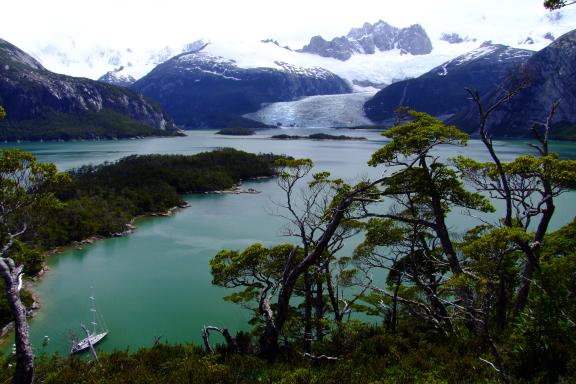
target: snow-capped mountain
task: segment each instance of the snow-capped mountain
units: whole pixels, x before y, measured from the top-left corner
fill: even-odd
[[[454,30],[434,30],[434,34],[428,34],[433,49],[428,54],[415,55],[421,51],[408,49],[398,41],[399,31],[411,28],[385,27],[385,23],[366,24],[359,28],[354,28],[344,37],[354,48],[349,59],[344,62],[330,57],[322,57],[314,53],[302,53],[283,48],[272,40],[268,42],[256,41],[229,41],[211,40],[211,44],[205,48],[207,52],[250,65],[261,66],[274,65],[275,60],[301,67],[322,67],[356,85],[355,90],[363,92],[371,85],[381,88],[394,82],[418,76],[451,59],[475,48],[484,41],[491,40],[495,44],[502,44],[537,51],[550,44],[554,39],[571,30],[576,24],[576,9],[567,8],[548,13],[539,20],[525,20],[521,25],[526,25],[525,32],[518,32],[518,28],[495,35],[490,31],[479,31],[463,22]],[[108,81],[118,77],[123,84],[131,78],[140,79],[157,65],[176,55],[198,49],[205,42],[192,40],[193,44],[175,45],[168,41],[164,47],[149,47],[145,49],[125,48],[120,49],[100,46],[83,45],[71,38],[60,39],[46,44],[39,41],[37,46],[25,48],[47,68],[54,72],[97,79],[105,75]],[[395,48],[391,50],[380,51],[385,46]],[[379,34],[386,29],[395,32]],[[428,32],[428,27],[424,23],[423,28]]]
[[[356,49],[345,62],[332,57],[322,57],[315,53],[300,52],[282,47],[275,40],[253,41],[211,41],[203,50],[212,55],[234,60],[238,66],[245,68],[265,67],[278,68],[277,61],[302,68],[323,68],[338,75],[363,92],[369,87],[382,87],[397,81],[417,76],[447,60],[474,48],[475,43],[452,45],[444,41],[437,40],[431,53],[418,55],[409,53],[412,49],[408,45],[418,45],[408,37],[414,28],[400,29],[388,26],[391,30],[387,40],[376,33],[359,36],[370,29],[379,31],[385,23],[381,22],[374,25],[367,24],[361,28],[353,29],[349,35],[357,37],[354,41]],[[140,51],[132,49],[117,50],[98,46],[91,47],[81,46],[72,39],[60,41],[58,46],[53,44],[32,50],[35,57],[47,67],[57,72],[103,80],[118,84],[125,84],[133,78],[137,80],[141,78],[159,64],[176,55],[196,50],[205,44],[204,40],[198,40],[191,44]],[[403,35],[407,43],[398,43]],[[429,40],[422,29],[424,40]],[[375,48],[373,54],[371,48],[373,43]],[[384,47],[393,48],[386,50],[380,50]]]
[[[341,78],[325,69],[317,67],[303,67],[278,60],[261,67],[257,62],[251,61],[252,56],[244,56],[244,60],[227,58],[206,49],[208,45],[199,50],[179,55],[158,66],[148,74],[133,84],[132,88],[157,101],[171,114],[177,123],[188,128],[203,127],[219,128],[244,124],[240,115],[257,111],[265,103],[294,100],[305,96],[350,93],[352,88]],[[269,44],[277,49],[284,50],[274,44]]]
[[[388,51],[378,51],[371,55],[361,54],[353,55],[346,61],[328,57],[322,57],[315,54],[298,52],[287,49],[271,42],[258,41],[250,42],[243,41],[235,42],[212,41],[202,51],[211,56],[234,61],[235,65],[241,68],[269,68],[282,70],[284,66],[289,65],[300,68],[322,68],[335,74],[344,79],[353,86],[355,91],[365,92],[369,90],[373,91],[395,82],[408,78],[416,77],[442,63],[476,47],[478,43],[470,42],[455,45],[442,41],[437,44],[433,52],[427,55],[420,55],[402,54],[400,49],[395,49]],[[125,67],[118,74],[131,75],[131,67]]]
[[[360,28],[354,28],[345,36],[335,38],[328,42],[320,36],[315,36],[311,39],[309,44],[303,47],[300,51],[319,55],[323,57],[330,57],[344,61],[349,59],[354,54],[373,54],[377,51],[388,51],[397,49],[406,54],[421,55],[430,53],[432,50],[432,44],[422,25],[416,24],[406,28],[397,28],[381,20],[374,24],[366,23]]]
[[[555,102],[559,103],[551,122],[553,128],[551,132],[552,137],[564,137],[573,140],[576,136],[576,65],[576,29],[559,37],[550,45],[531,56],[520,70],[516,71],[514,79],[527,82],[524,88],[513,98],[492,114],[488,123],[487,128],[491,135],[495,137],[532,137],[532,128],[536,125],[542,125],[547,121],[552,106]],[[449,121],[466,131],[473,133],[478,129],[478,114],[475,105],[471,105]],[[483,105],[490,105],[502,95],[502,84],[496,84],[484,94]],[[514,81],[511,86],[515,86]]]
[[[151,47],[145,50],[128,48],[118,49],[97,45],[82,45],[69,36],[47,45],[41,45],[30,51],[32,56],[41,62],[44,67],[56,73],[79,77],[87,77],[95,80],[105,76],[111,79],[116,78],[120,79],[122,83],[131,78],[138,79],[145,75],[158,65],[178,54],[200,48],[205,43],[200,40],[184,45],[174,46],[166,46],[157,48]]]
[[[454,114],[468,105],[466,87],[476,90],[483,94],[502,82],[511,69],[526,62],[534,53],[533,51],[514,48],[503,45],[485,42],[478,48],[446,62],[417,78],[400,81],[389,86],[380,91],[370,100],[365,105],[365,111],[368,117],[375,121],[382,121],[392,118],[396,109],[400,106],[404,106],[438,116]]]
[[[440,39],[441,41],[445,41],[451,44],[460,44],[460,43],[472,41],[473,42],[477,41],[477,39],[466,36],[462,37],[457,33],[449,33],[445,32],[440,35]]]
[[[136,81],[136,80],[132,75],[123,73],[124,71],[124,66],[121,66],[113,70],[100,77],[98,80],[104,82],[115,85],[121,86],[128,87]]]
[[[4,120],[0,140],[55,140],[134,137],[155,135],[170,136],[179,133],[173,121],[157,104],[152,102],[141,95],[126,89],[88,79],[61,75],[50,72],[29,55],[10,43],[0,39],[0,98],[5,109],[9,112]]]

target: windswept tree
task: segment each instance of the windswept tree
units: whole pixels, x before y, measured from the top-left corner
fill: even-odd
[[[576,2],[576,1],[562,0],[545,0],[543,4],[545,8],[552,10],[559,9],[564,7],[568,5],[575,4]]]
[[[529,233],[529,238],[517,239],[517,245],[524,254],[524,265],[514,306],[514,315],[518,315],[526,306],[533,275],[539,267],[542,244],[556,209],[555,200],[558,196],[576,187],[576,160],[563,160],[549,150],[549,139],[555,113],[559,105],[559,101],[552,103],[546,121],[539,126],[532,127],[532,132],[536,140],[536,144],[530,144],[538,154],[521,156],[509,162],[503,162],[495,151],[493,140],[487,129],[487,124],[490,114],[515,95],[514,91],[504,90],[502,96],[491,105],[484,106],[478,93],[468,90],[472,100],[476,104],[480,117],[479,135],[491,157],[491,161],[483,163],[461,156],[454,159],[454,164],[461,172],[463,178],[480,192],[488,194],[492,199],[501,200],[505,205],[505,210],[501,225],[511,228],[520,228]]]
[[[277,214],[286,220],[284,234],[297,240],[305,255],[315,248],[324,231],[335,197],[347,188],[342,179],[331,179],[328,172],[311,173],[314,165],[310,159],[282,159],[275,162],[279,168],[278,185],[284,193],[283,201],[276,202],[278,210]],[[343,296],[341,274],[346,263],[336,255],[343,247],[345,241],[359,233],[362,225],[357,221],[347,217],[341,222],[321,257],[303,273],[303,284],[302,288],[304,315],[304,345],[306,353],[310,351],[312,341],[322,339],[326,328],[325,314],[332,312],[335,322],[340,322],[358,296],[346,300]],[[314,336],[313,325],[316,331]]]
[[[14,378],[14,383],[32,383],[34,376],[34,357],[29,338],[28,326],[26,317],[27,312],[20,298],[20,293],[23,282],[23,273],[24,265],[16,262],[19,257],[17,243],[19,238],[28,232],[32,231],[35,225],[39,223],[40,214],[57,206],[59,202],[50,191],[50,184],[59,183],[65,180],[65,176],[58,173],[55,166],[51,164],[38,163],[32,154],[16,150],[5,150],[0,153],[0,274],[3,279],[10,310],[14,320],[15,329],[16,363]]]
[[[287,192],[284,208],[292,229],[288,234],[300,239],[298,248],[284,245],[270,248],[254,245],[243,251],[223,251],[214,260],[212,271],[216,285],[245,288],[235,296],[238,301],[259,303],[266,297],[265,304],[253,306],[266,323],[261,335],[261,354],[272,359],[278,354],[278,339],[294,312],[289,302],[295,292],[309,290],[304,278],[308,272],[313,277],[319,266],[330,259],[331,250],[349,227],[356,229],[360,222],[366,238],[355,250],[352,263],[365,276],[352,279],[360,290],[366,290],[365,300],[376,307],[367,312],[384,314],[389,329],[394,331],[401,318],[411,317],[427,328],[451,337],[462,337],[465,333],[489,348],[477,357],[493,367],[505,382],[509,382],[502,353],[506,332],[510,330],[510,317],[523,311],[527,302],[529,289],[540,267],[542,245],[554,211],[554,198],[576,186],[576,161],[560,159],[548,150],[549,129],[554,108],[543,130],[535,130],[537,156],[521,156],[511,161],[501,161],[486,130],[482,138],[493,161],[484,163],[462,157],[447,159],[440,153],[447,145],[465,146],[469,137],[457,128],[446,124],[425,113],[407,111],[403,123],[382,133],[391,140],[374,153],[369,164],[382,170],[382,175],[374,180],[364,181],[353,187],[322,173],[313,176],[309,185],[313,192],[320,184],[335,188],[325,201],[313,193],[303,200],[311,204],[295,209],[295,185],[311,170],[311,161],[295,160],[293,170],[283,169],[280,186]],[[455,229],[449,225],[449,215],[457,215],[460,210],[471,219],[469,227]],[[505,199],[504,209],[496,212],[489,199]],[[496,362],[490,362],[485,354],[492,355]],[[482,117],[485,124],[488,120],[489,112]]]
[[[466,189],[457,171],[441,160],[436,151],[440,145],[465,146],[469,137],[454,126],[449,126],[425,113],[409,111],[410,120],[383,133],[391,141],[375,152],[369,164],[373,166],[384,166],[389,175],[381,180],[379,194],[390,203],[387,210],[364,210],[363,217],[369,217],[366,239],[355,251],[355,263],[369,276],[372,269],[385,269],[389,271],[388,284],[391,290],[383,289],[369,281],[372,288],[391,299],[392,326],[396,321],[396,312],[399,301],[411,312],[446,332],[453,332],[455,320],[465,320],[472,327],[477,326],[475,295],[469,286],[451,283],[465,278],[468,272],[462,263],[461,257],[446,220],[449,213],[456,208],[489,212],[494,209],[484,196]]]
[[[361,183],[353,187],[340,180],[331,180],[328,173],[321,172],[312,176],[303,199],[296,198],[298,183],[313,169],[311,160],[282,160],[277,164],[280,168],[279,185],[286,194],[286,200],[283,206],[284,214],[290,225],[287,234],[298,238],[298,246],[281,245],[269,248],[256,243],[242,251],[225,250],[217,254],[210,262],[214,285],[243,289],[226,298],[250,308],[264,324],[260,338],[260,347],[262,355],[270,359],[275,359],[279,351],[278,337],[282,335],[289,320],[293,319],[294,309],[290,304],[293,294],[303,291],[305,297],[304,338],[311,337],[311,326],[312,298],[315,294],[318,317],[322,317],[325,311],[323,294],[324,285],[328,291],[329,300],[336,317],[341,316],[341,310],[336,291],[331,279],[330,264],[333,260],[333,255],[342,245],[342,241],[357,231],[356,226],[351,219],[352,213],[363,206],[358,199],[370,199],[375,184]],[[317,327],[317,335],[323,331]],[[314,281],[317,289],[313,293]]]

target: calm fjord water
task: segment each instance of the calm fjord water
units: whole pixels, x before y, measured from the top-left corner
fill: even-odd
[[[236,330],[246,328],[249,315],[246,311],[221,299],[230,291],[212,286],[209,265],[210,258],[221,249],[241,249],[255,242],[269,245],[290,240],[282,235],[283,220],[272,214],[275,209],[274,201],[282,201],[282,195],[274,180],[246,182],[247,187],[256,188],[261,194],[219,195],[192,195],[185,197],[192,207],[178,211],[174,216],[139,219],[136,232],[126,237],[103,240],[79,250],[72,250],[48,259],[50,270],[35,288],[42,302],[42,310],[31,322],[31,338],[37,353],[50,352],[68,353],[71,333],[80,335],[80,322],[89,323],[89,298],[93,286],[99,311],[104,315],[110,333],[98,347],[107,350],[128,348],[133,351],[142,346],[150,346],[157,336],[170,343],[201,342],[200,331],[205,323]],[[55,162],[60,169],[68,169],[91,163],[96,164],[134,154],[157,153],[193,154],[221,147],[232,147],[252,152],[270,152],[314,159],[317,170],[330,170],[333,175],[352,181],[381,174],[382,170],[365,166],[372,153],[386,141],[375,131],[342,131],[342,134],[368,137],[367,141],[285,141],[268,139],[278,130],[269,130],[250,137],[229,137],[214,135],[214,131],[195,131],[182,138],[154,138],[137,140],[2,144],[0,148],[17,147],[33,152],[42,162]],[[466,148],[443,147],[438,156],[449,157],[460,154],[487,161],[485,150],[479,142],[472,141]],[[554,224],[555,228],[571,220],[576,213],[575,194],[570,192],[562,198]],[[506,159],[531,151],[523,141],[498,142],[499,153]],[[553,148],[566,158],[576,158],[576,144],[560,143]],[[451,220],[454,231],[471,225],[470,218],[458,216]],[[45,335],[51,339],[47,346],[41,346]],[[297,134],[307,134],[311,131],[292,130]]]

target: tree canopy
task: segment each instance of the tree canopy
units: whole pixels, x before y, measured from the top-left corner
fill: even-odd
[[[572,4],[576,3],[576,1],[560,0],[545,0],[543,4],[545,8],[552,10],[559,9]]]

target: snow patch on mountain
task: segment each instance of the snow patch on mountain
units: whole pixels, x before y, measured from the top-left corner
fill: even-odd
[[[418,76],[440,65],[477,47],[481,41],[490,40],[496,43],[537,51],[550,44],[551,40],[573,29],[576,24],[576,8],[567,8],[546,14],[538,20],[527,20],[522,23],[527,26],[521,34],[516,27],[505,33],[501,31],[479,31],[464,22],[453,24],[449,31],[435,30],[424,24],[423,26],[430,33],[433,49],[431,53],[423,55],[411,55],[400,49],[394,49],[390,51],[377,51],[371,54],[353,54],[346,62],[328,57],[322,57],[315,54],[296,52],[271,39],[262,41],[213,41],[201,50],[211,56],[234,61],[236,65],[242,68],[253,68],[264,67],[287,70],[286,66],[305,69],[323,68],[354,84],[355,91],[365,91],[370,84],[382,87],[397,81]],[[145,49],[116,49],[100,46],[79,44],[71,37],[55,40],[49,44],[39,42],[35,48],[27,50],[49,70],[70,75],[98,79],[103,75],[122,67],[124,69],[113,73],[117,77],[139,79],[159,64],[174,56],[187,52],[195,51],[203,47],[206,41],[198,40],[186,45],[168,45],[164,47]],[[474,37],[469,39],[461,38],[458,44],[451,44],[446,37],[442,40],[442,32],[453,37],[464,36]],[[507,15],[501,23],[511,22],[512,15]]]
[[[488,42],[484,42],[481,46],[471,51],[457,57],[437,67],[435,71],[438,76],[445,76],[456,67],[484,58],[488,60],[496,60],[499,62],[516,62],[517,60],[527,59],[532,56],[534,52],[530,50],[514,48]]]
[[[201,41],[195,41],[190,44],[138,50],[129,48],[121,49],[116,49],[99,45],[81,45],[71,37],[61,38],[56,42],[45,45],[39,45],[32,49],[29,53],[37,59],[50,71],[77,77],[85,77],[93,79],[98,79],[109,74],[122,82],[130,78],[138,79],[144,76],[159,64],[181,53],[200,48],[205,43]]]
[[[477,43],[470,42],[455,45],[444,42],[438,42],[430,55],[418,55],[404,54],[398,49],[366,55],[354,55],[345,62],[334,58],[322,57],[313,54],[296,52],[272,44],[260,42],[214,42],[207,45],[201,52],[227,60],[232,60],[237,67],[244,68],[272,68],[292,71],[296,68],[307,71],[317,71],[322,68],[331,72],[346,80],[351,84],[367,82],[384,86],[403,79],[416,77],[447,61],[476,47]],[[366,91],[366,87],[355,85],[354,90],[359,91]]]
[[[274,44],[260,41],[214,41],[203,47],[197,42],[182,46],[139,51],[130,49],[116,50],[99,46],[89,47],[80,47],[72,40],[66,40],[64,44],[46,46],[32,53],[46,67],[55,72],[95,79],[99,79],[107,73],[122,80],[133,78],[137,80],[144,76],[159,64],[174,56],[199,49],[211,59],[218,58],[223,61],[230,62],[241,68],[273,68],[289,72],[300,71],[321,75],[323,69],[336,74],[351,84],[366,83],[377,84],[381,87],[403,79],[417,77],[442,63],[474,48],[478,44],[468,43],[454,45],[441,41],[435,43],[433,53],[426,55],[417,55],[405,54],[399,49],[367,55],[354,55],[345,62],[332,58],[321,57],[314,54],[296,52]],[[365,91],[372,88],[357,85],[353,88],[358,91]]]
[[[350,127],[369,125],[374,125],[365,115],[363,109],[363,104],[375,94],[371,92],[367,93],[362,93],[331,95],[326,95],[306,97],[296,101],[286,102],[279,102],[270,104],[256,112],[244,115],[246,117],[266,124],[284,127],[317,128]]]

